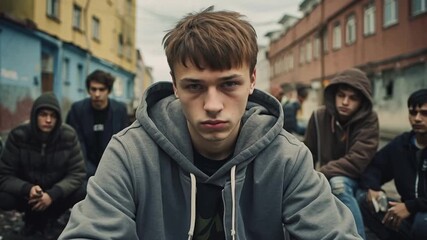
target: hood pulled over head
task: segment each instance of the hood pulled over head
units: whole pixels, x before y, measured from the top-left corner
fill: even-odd
[[[46,92],[41,95],[34,101],[31,112],[30,120],[32,132],[37,136],[40,140],[45,141],[49,139],[53,139],[57,134],[59,128],[62,122],[61,109],[57,97],[51,92]],[[38,127],[37,116],[40,109],[44,109],[46,108],[55,111],[57,118],[56,124],[54,128],[50,134],[46,134],[41,132]]]
[[[334,116],[338,115],[335,108],[335,97],[338,87],[343,84],[347,85],[356,90],[360,93],[362,97],[362,101],[360,109],[355,114],[352,121],[362,118],[371,112],[373,104],[371,83],[364,72],[356,68],[352,68],[337,74],[331,81],[329,85],[325,88],[324,95],[326,109]]]

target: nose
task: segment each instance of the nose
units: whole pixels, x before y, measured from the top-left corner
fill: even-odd
[[[344,105],[348,105],[349,103],[349,99],[347,96],[343,98],[343,103]]]
[[[216,113],[222,110],[223,106],[222,102],[221,101],[221,93],[216,90],[218,89],[214,88],[210,88],[206,93],[205,97],[204,106],[204,110],[211,113]]]
[[[52,116],[48,115],[47,114],[46,120],[47,122],[51,122],[52,120]]]

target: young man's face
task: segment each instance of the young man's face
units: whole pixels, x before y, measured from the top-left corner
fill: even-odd
[[[52,131],[56,124],[57,120],[57,116],[55,111],[48,109],[42,109],[38,111],[37,117],[37,121],[38,127],[42,132],[49,133]]]
[[[409,110],[409,120],[412,127],[413,131],[417,133],[426,134],[427,132],[427,102],[419,107],[414,108],[410,107]]]
[[[208,69],[200,70],[190,63],[186,67],[180,64],[176,65],[174,70],[174,90],[182,105],[183,111],[186,117],[189,130],[192,140],[196,147],[208,149],[218,147],[225,149],[233,146],[238,135],[241,118],[245,111],[249,95],[253,93],[256,76],[255,71],[249,75],[249,68],[245,64],[243,67],[222,71],[213,71]]]
[[[105,109],[108,105],[108,97],[109,93],[108,88],[104,84],[93,81],[91,81],[89,85],[89,92],[91,100],[92,106],[96,109],[100,110]]]
[[[361,104],[362,99],[359,93],[354,90],[350,88],[341,88],[339,87],[336,93],[335,98],[335,106],[341,120],[348,120],[359,108]]]

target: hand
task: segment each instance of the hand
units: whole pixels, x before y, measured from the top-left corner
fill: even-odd
[[[372,213],[376,213],[375,208],[373,204],[373,199],[378,199],[380,197],[381,191],[377,191],[370,189],[369,189],[366,195],[366,199],[368,207],[368,208],[371,212]]]
[[[410,216],[410,213],[406,207],[405,203],[395,202],[389,202],[390,206],[391,206],[388,210],[383,219],[382,222],[384,225],[389,227],[396,231],[398,230],[402,221]]]
[[[30,199],[28,203],[31,205],[32,205],[32,210],[35,211],[43,211],[47,209],[52,203],[52,200],[50,196],[45,192],[43,192],[41,197],[39,198]]]
[[[34,185],[30,190],[29,197],[30,201],[32,199],[37,199],[41,197],[42,197],[43,190],[42,189],[39,185]]]

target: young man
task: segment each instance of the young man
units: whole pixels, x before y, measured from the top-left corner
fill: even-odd
[[[309,87],[305,85],[299,85],[296,87],[297,97],[295,101],[293,101],[289,100],[283,104],[284,116],[284,129],[293,134],[297,134],[299,136],[304,136],[306,128],[298,123],[297,116],[298,112],[301,108],[302,105],[307,98],[308,94],[308,91]]]
[[[313,155],[315,164],[319,163],[320,167],[318,169],[328,179],[332,189],[332,193],[340,199],[352,212],[358,229],[358,233],[363,237],[365,236],[363,220],[355,195],[358,185],[358,181],[362,172],[367,166],[377,150],[379,138],[379,128],[377,114],[372,111],[372,106],[371,87],[370,82],[364,73],[357,69],[349,69],[339,74],[331,80],[330,84],[325,88],[324,93],[325,105],[314,111],[309,121],[307,128],[304,142],[311,151]]]
[[[163,42],[173,82],[156,83],[146,91],[143,101],[137,111],[137,121],[128,128],[115,135],[107,148],[96,174],[89,181],[87,198],[73,209],[70,220],[60,239],[104,238],[127,239],[283,239],[289,234],[298,239],[359,239],[351,212],[331,194],[325,178],[313,170],[312,158],[307,148],[295,138],[283,130],[283,115],[280,103],[270,95],[254,89],[256,76],[257,43],[255,30],[239,13],[224,11],[213,12],[209,9],[199,13],[189,14],[167,33]]]
[[[87,177],[93,176],[96,170],[102,155],[113,134],[115,134],[129,125],[129,119],[127,115],[127,111],[125,105],[108,97],[112,90],[115,79],[111,74],[100,70],[94,70],[86,79],[86,88],[90,97],[77,102],[72,105],[67,117],[66,122],[76,130],[84,154],[87,171]]]
[[[0,160],[0,208],[4,210],[16,210],[25,212],[23,235],[31,236],[37,232],[43,232],[47,223],[56,220],[63,213],[77,202],[84,198],[85,194],[83,183],[86,175],[83,158],[75,131],[69,126],[61,122],[61,111],[56,97],[51,93],[45,93],[35,100],[32,108],[30,122],[17,127],[10,132],[6,142],[4,152]]]
[[[412,127],[412,131],[403,133],[395,138],[378,152],[363,174],[361,180],[361,188],[365,190],[359,199],[364,217],[366,225],[382,239],[427,239],[427,89],[421,89],[411,94],[408,100],[407,104],[409,112],[409,121]],[[374,211],[373,204],[373,200],[377,202],[382,194],[381,185],[393,179],[397,190],[401,197],[401,201],[391,200],[388,206],[388,210],[383,211]]]

